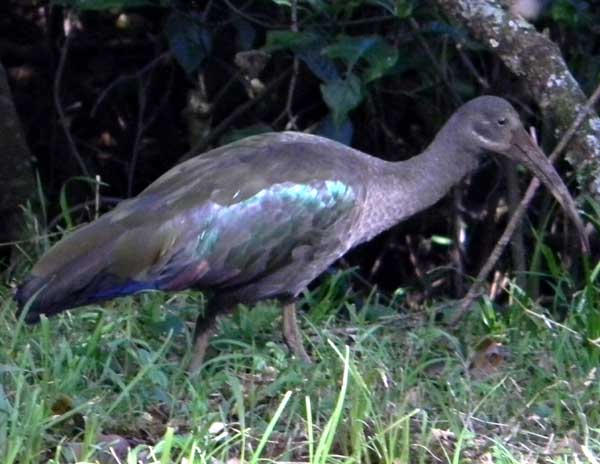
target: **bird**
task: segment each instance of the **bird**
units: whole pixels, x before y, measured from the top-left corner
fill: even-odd
[[[280,300],[283,307],[283,338],[295,356],[309,363],[311,359],[304,348],[296,317],[295,301],[311,282],[350,249],[439,201],[464,176],[474,171],[489,152],[505,156],[526,166],[553,194],[577,228],[584,251],[589,249],[583,224],[571,195],[556,171],[525,130],[515,109],[507,100],[496,96],[479,96],[457,109],[422,153],[404,161],[389,162],[324,137],[298,132],[275,132],[252,136],[198,155],[170,169],[139,194],[60,240],[42,256],[16,291],[18,310],[26,322],[34,323],[65,310],[149,290],[170,291],[193,289],[209,292],[208,304],[196,322],[190,372],[200,371],[218,315],[232,312],[238,304],[252,304],[265,299]]]

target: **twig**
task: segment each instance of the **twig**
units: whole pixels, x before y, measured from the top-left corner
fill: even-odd
[[[174,79],[174,74],[173,69],[171,66],[167,86],[166,84],[166,89],[163,93],[161,99],[153,112],[146,119],[144,130],[148,129],[154,122],[161,113],[163,109],[168,102],[172,91]]]
[[[398,17],[391,15],[384,15],[361,19],[352,20],[336,21],[334,25],[340,26],[344,26],[365,25],[386,22],[398,20],[399,21]]]
[[[517,281],[522,287],[522,282],[524,278],[523,272],[525,271],[525,249],[523,235],[523,227],[519,225],[516,231],[515,239],[511,241],[511,250],[513,262],[517,273]],[[506,159],[502,164],[507,179],[509,211],[514,211],[518,206],[520,193],[518,187],[516,166]],[[475,66],[467,54],[463,51],[463,44],[459,41],[455,46],[461,60],[467,69],[473,76],[482,88],[486,91],[490,91],[490,85],[486,78],[479,74]]]
[[[128,170],[127,192],[129,197],[132,195],[135,170],[137,163],[142,136],[155,119],[160,109],[164,104],[169,92],[165,93],[158,108],[150,118],[144,123],[144,115],[146,112],[147,101],[146,96],[146,90],[150,83],[150,78],[148,78],[148,82],[144,83],[144,76],[148,73],[153,70],[156,65],[167,59],[171,56],[170,52],[164,52],[155,57],[134,73],[121,75],[113,81],[101,92],[94,105],[91,112],[93,118],[101,104],[112,90],[118,85],[128,80],[135,79],[138,81],[138,114],[135,138],[132,151],[132,155]],[[172,73],[169,82],[172,83]]]
[[[212,8],[213,4],[213,0],[208,0],[208,1],[203,12],[201,17],[203,22],[206,23],[208,22],[208,17]]]
[[[480,288],[497,262],[505,248],[511,239],[512,235],[523,217],[541,182],[535,176],[531,181],[521,202],[511,218],[499,240],[477,276],[475,281],[470,288],[450,324],[451,327],[456,327],[470,309],[474,300],[479,294]],[[588,114],[600,97],[600,83],[592,95],[580,111],[569,128],[565,133],[550,155],[549,160],[552,163],[556,161],[559,156],[564,150]]]
[[[230,0],[223,0],[226,5],[235,13],[242,18],[252,23],[256,24],[269,30],[275,28],[282,27],[275,24],[269,22],[260,20],[253,16],[249,14],[232,4]],[[250,1],[247,5],[251,3]]]
[[[464,250],[460,240],[461,230],[464,226],[462,223],[460,215],[461,193],[459,188],[454,188],[452,192],[454,214],[453,229],[454,246],[451,254],[451,258],[457,271],[453,275],[453,284],[456,294],[462,294],[462,290],[464,286],[462,277],[464,273]],[[447,73],[432,51],[427,42],[421,33],[419,24],[413,17],[409,21],[411,27],[421,47],[429,58],[434,67],[455,103],[459,104],[463,103],[462,99],[455,90],[448,78]]]
[[[167,88],[153,113],[144,120],[144,115],[146,111],[147,100],[146,95],[146,89],[150,86],[150,81],[144,84],[141,76],[138,79],[138,117],[136,130],[136,134],[132,151],[132,155],[128,170],[128,197],[131,197],[133,193],[133,184],[136,166],[142,143],[142,137],[147,130],[154,122],[167,102],[170,95],[173,82],[173,73],[171,72],[169,76],[169,80]]]
[[[231,87],[234,83],[238,82],[242,85],[244,85],[242,77],[242,71],[239,69],[234,70],[232,69],[226,69],[229,76],[230,76],[226,83],[220,88],[214,96],[211,102],[211,105],[214,109],[218,105],[224,96],[228,94]],[[218,60],[214,60],[219,64],[223,64]]]
[[[92,206],[98,209],[100,204],[107,205],[116,205],[120,203],[123,199],[122,198],[106,196],[100,196],[94,199],[88,200],[79,204],[75,205],[67,210],[69,214],[78,212],[86,209]],[[59,214],[49,222],[45,230],[48,231],[52,230],[64,217],[64,214]],[[50,233],[44,236],[50,236],[54,235]]]
[[[95,178],[96,181],[94,191],[95,191],[94,202],[94,219],[97,219],[99,215],[100,203],[100,191],[101,179],[100,175],[97,174]]]
[[[517,283],[519,287],[524,288],[526,265],[526,252],[524,240],[524,231],[521,221],[516,227],[513,240],[511,240],[511,252],[512,260],[516,274]],[[509,211],[515,211],[518,207],[520,200],[521,193],[519,188],[517,166],[508,159],[502,159],[502,164],[506,175],[508,195],[507,202],[508,200]]]
[[[156,65],[162,61],[170,58],[171,54],[170,52],[164,52],[154,58],[137,71],[133,73],[121,75],[107,86],[100,94],[95,103],[90,113],[92,117],[96,114],[98,108],[106,97],[116,86],[125,81],[133,79],[139,79]]]
[[[62,47],[59,61],[54,80],[53,90],[54,102],[59,119],[69,146],[70,152],[77,162],[82,172],[85,177],[90,177],[88,169],[78,151],[70,131],[69,127],[62,104],[60,94],[60,89],[63,75],[67,59],[68,52],[71,41],[71,31],[65,31],[66,34],[64,43]]]
[[[463,46],[462,42],[457,42],[455,47],[458,52],[460,58],[463,63],[469,72],[473,75],[480,85],[480,86],[486,90],[490,90],[490,85],[486,78],[480,75],[475,66],[470,59],[466,53],[464,53]]]
[[[133,146],[132,155],[128,171],[127,193],[128,197],[132,197],[134,175],[143,134],[147,126],[144,123],[144,116],[146,109],[146,89],[150,82],[146,83],[143,82],[142,77],[138,77],[138,109],[136,133]]]
[[[36,235],[32,237],[25,239],[10,241],[4,242],[0,242],[0,247],[11,247],[20,245],[28,243],[37,242],[42,239],[45,239],[61,235],[64,233],[62,232],[55,232],[41,235]]]
[[[408,234],[405,237],[405,241],[407,248],[409,256],[409,260],[413,267],[415,274],[419,280],[421,284],[425,290],[426,295],[429,295],[430,291],[430,287],[425,277],[425,273],[422,268],[418,256],[418,251],[415,246],[414,239],[413,241],[412,235]]]
[[[465,286],[464,278],[465,270],[464,258],[466,253],[464,240],[462,240],[466,224],[462,218],[461,207],[463,194],[460,185],[452,189],[453,213],[452,229],[453,237],[453,246],[451,252],[451,258],[454,263],[455,270],[452,274],[453,284],[456,298],[463,294]]]
[[[257,103],[272,92],[276,88],[289,76],[293,69],[290,68],[277,76],[273,81],[271,81],[261,94],[239,106],[229,114],[230,115],[226,118],[213,129],[208,136],[203,139],[196,144],[187,152],[179,158],[178,163],[182,162],[192,157],[201,152],[222,134],[231,124],[235,120],[250,109]]]
[[[457,271],[453,275],[453,283],[454,289],[457,295],[461,294],[464,287],[463,279],[464,269],[464,247],[460,240],[462,228],[464,227],[461,220],[460,207],[462,194],[459,187],[452,189],[453,206],[454,212],[453,231],[454,245],[451,254],[451,258]],[[455,104],[462,104],[463,100],[458,94],[448,78],[445,70],[434,54],[429,45],[421,33],[419,24],[414,18],[410,18],[409,23],[420,45],[427,55],[449,92]]]
[[[369,269],[368,278],[370,280],[374,280],[373,278],[380,269],[382,265],[384,257],[389,250],[391,242],[395,240],[397,234],[393,230],[389,235],[380,249],[379,252],[374,260],[370,270]]]
[[[293,70],[289,85],[285,111],[288,117],[288,124],[290,129],[296,129],[296,118],[293,114],[293,108],[292,110],[293,101],[299,70],[299,58],[295,53],[293,63]],[[292,0],[291,7],[291,26],[290,28],[292,32],[298,32],[297,0]]]
[[[462,104],[463,100],[458,94],[447,78],[447,74],[439,61],[438,61],[433,52],[424,38],[421,33],[419,24],[413,17],[409,21],[410,25],[414,32],[417,40],[429,58],[448,90],[453,99],[455,104]]]

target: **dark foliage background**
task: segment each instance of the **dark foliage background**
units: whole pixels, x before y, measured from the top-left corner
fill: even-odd
[[[45,234],[93,218],[97,202],[103,211],[141,190],[177,162],[208,149],[254,133],[291,129],[319,133],[388,160],[402,160],[419,153],[460,103],[483,93],[502,95],[512,101],[527,122],[541,130],[541,143],[547,148],[554,144],[552,128],[540,120],[526,89],[497,59],[440,14],[434,3],[411,0],[355,0],[330,2],[323,0],[178,1],[174,0],[7,0],[0,5],[0,59],[7,70],[18,111],[34,158],[44,198],[32,191],[31,203],[42,219],[39,231]],[[341,265],[359,265],[365,279],[389,291],[408,286],[415,301],[440,294],[459,296],[465,291],[465,275],[475,273],[493,246],[514,204],[505,191],[510,184],[515,193],[523,179],[506,183],[506,166],[491,162],[439,204],[356,250]],[[538,30],[544,29],[560,46],[581,86],[589,93],[600,72],[600,8],[586,1],[558,0],[548,2],[535,23]],[[559,216],[547,228],[546,243],[570,253],[568,233]],[[529,217],[534,228],[546,221],[552,204],[545,193],[539,197]],[[529,224],[522,231],[526,246],[520,253],[530,259],[534,243]],[[502,269],[509,270],[513,264],[507,259]],[[98,191],[95,176],[103,182]]]

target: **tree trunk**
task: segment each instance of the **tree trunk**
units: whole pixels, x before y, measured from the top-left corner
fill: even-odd
[[[25,140],[23,132],[13,101],[4,67],[0,63],[0,161],[1,165],[0,174],[0,242],[10,241],[19,238],[22,231],[22,221],[23,215],[20,207],[30,198],[35,186],[31,165],[31,154]]]
[[[527,84],[535,101],[556,129],[559,137],[567,130],[586,101],[586,97],[567,67],[558,46],[545,35],[539,32],[528,22],[504,9],[499,0],[436,0],[441,9],[452,19],[470,31],[472,35],[499,57],[510,70]],[[579,184],[582,190],[600,198],[600,120],[595,113],[590,113],[577,132],[569,145],[566,158],[576,170]]]

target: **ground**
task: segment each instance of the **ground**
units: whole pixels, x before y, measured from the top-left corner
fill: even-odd
[[[373,291],[368,298],[353,291],[349,274],[335,274],[303,299],[303,330],[314,364],[307,365],[289,355],[280,335],[280,307],[267,302],[221,322],[221,333],[213,340],[211,356],[199,378],[190,378],[185,370],[190,348],[191,321],[203,301],[199,293],[170,294],[150,293],[72,312],[31,327],[16,320],[9,288],[3,288],[0,321],[0,415],[0,451],[5,464],[89,462],[201,463],[277,461],[398,463],[461,462],[499,463],[526,462],[595,462],[600,453],[599,412],[600,387],[597,378],[598,350],[595,340],[586,339],[583,306],[594,299],[596,290],[592,284],[565,300],[565,281],[558,285],[549,309],[570,303],[570,312],[560,324],[513,286],[508,288],[510,299],[502,307],[484,303],[453,333],[437,319],[442,307],[412,311],[402,310],[402,292],[397,292],[395,302]]]

